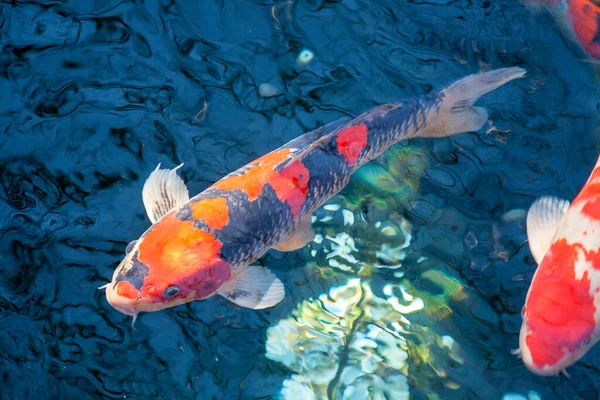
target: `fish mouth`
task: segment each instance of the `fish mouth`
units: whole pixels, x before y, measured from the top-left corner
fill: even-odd
[[[138,313],[133,305],[129,304],[124,304],[123,299],[119,297],[111,287],[110,284],[106,289],[106,297],[109,304],[115,309],[126,315],[135,317]]]

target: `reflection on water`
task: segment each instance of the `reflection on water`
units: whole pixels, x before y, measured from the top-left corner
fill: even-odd
[[[457,399],[596,399],[599,395],[597,348],[568,370],[571,377],[538,377],[529,373],[511,350],[517,348],[521,309],[535,266],[525,239],[524,210],[542,193],[573,199],[587,178],[598,155],[597,134],[599,94],[595,65],[582,61],[583,53],[561,35],[550,15],[531,15],[520,3],[510,0],[397,1],[321,1],[68,0],[33,2],[5,2],[1,5],[0,144],[0,397],[10,399],[195,399],[318,398]],[[311,129],[374,106],[430,91],[464,75],[486,69],[517,65],[526,68],[528,77],[481,100],[490,109],[490,124],[480,131],[440,140],[417,140],[399,145],[356,173],[346,189],[314,214],[315,241],[301,251],[284,254],[272,251],[262,260],[286,285],[286,299],[275,308],[257,312],[242,309],[216,297],[161,312],[141,315],[133,331],[129,319],[109,307],[99,287],[107,282],[129,243],[148,227],[141,199],[143,181],[158,163],[172,167],[184,162],[183,177],[194,195],[229,172]]]
[[[280,362],[297,373],[283,383],[282,393],[286,399],[299,399],[308,394],[307,398],[339,398],[352,399],[367,398],[369,394],[375,398],[409,399],[409,388],[406,376],[407,372],[408,346],[403,334],[410,326],[410,322],[386,302],[390,297],[378,297],[373,294],[367,283],[363,283],[358,279],[352,279],[344,286],[333,288],[326,294],[321,295],[317,300],[303,302],[293,313],[293,318],[285,319],[268,330],[267,357]],[[422,308],[422,302],[414,307],[412,302],[402,306],[394,295],[397,306],[401,308]],[[393,286],[387,286],[382,289],[393,296]]]
[[[308,265],[319,269],[326,274],[334,274],[336,269],[362,278],[351,278],[343,285],[332,288],[315,299],[303,301],[290,316],[267,330],[266,357],[281,363],[295,373],[283,383],[281,394],[286,399],[314,398],[359,399],[408,399],[411,389],[432,399],[441,398],[431,387],[438,384],[458,396],[461,383],[452,379],[444,367],[450,363],[460,365],[464,364],[460,347],[450,335],[440,335],[436,330],[436,322],[447,318],[452,312],[449,301],[461,302],[468,296],[463,285],[457,280],[436,269],[429,269],[423,272],[420,279],[428,282],[435,293],[416,289],[410,280],[404,278],[406,268],[401,265],[407,256],[411,241],[411,224],[398,213],[391,212],[389,206],[381,199],[374,205],[355,207],[342,196],[338,196],[318,213],[314,225],[317,235],[309,247],[314,261]],[[419,314],[428,319],[425,324],[411,314]],[[397,182],[395,192],[401,190],[404,184]],[[420,257],[415,263],[423,263],[427,257]],[[378,274],[381,269],[386,276],[385,280]],[[356,243],[363,245],[358,250]]]

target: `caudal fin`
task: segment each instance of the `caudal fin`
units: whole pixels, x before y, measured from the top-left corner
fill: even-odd
[[[526,73],[524,69],[517,67],[513,67],[494,70],[468,76],[457,81],[446,88],[440,91],[441,101],[438,106],[429,112],[425,128],[419,136],[432,137],[441,137],[463,132],[470,132],[479,130],[488,121],[488,113],[486,109],[481,107],[475,107],[474,103],[482,96],[494,90],[512,80],[523,77]]]

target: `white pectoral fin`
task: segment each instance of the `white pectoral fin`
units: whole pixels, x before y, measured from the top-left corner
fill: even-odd
[[[564,215],[568,210],[570,203],[569,201],[550,196],[544,196],[536,200],[529,209],[527,216],[527,235],[531,252],[534,258],[539,265],[550,247],[555,234]]]
[[[285,296],[285,291],[283,283],[272,273],[266,268],[259,266],[247,266],[237,268],[233,271],[231,279],[220,287],[217,294],[242,307],[254,309],[262,309],[274,306],[283,300]]]
[[[313,240],[315,235],[311,225],[311,217],[309,215],[303,219],[295,230],[286,235],[278,244],[272,247],[277,251],[286,252],[297,250],[305,246]]]
[[[149,176],[144,184],[142,195],[144,204],[148,217],[153,224],[175,207],[185,204],[189,199],[189,195],[188,190],[183,180],[177,175],[176,171],[184,165],[181,164],[173,169],[160,169],[160,162],[157,167]]]

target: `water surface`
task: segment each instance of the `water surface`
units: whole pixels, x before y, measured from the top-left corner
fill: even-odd
[[[3,2],[1,31],[0,190],[0,374],[3,399],[264,399],[295,395],[299,398],[363,399],[370,387],[372,399],[499,399],[508,393],[544,399],[598,399],[598,348],[568,370],[571,378],[533,376],[509,350],[517,348],[520,312],[535,266],[526,241],[524,212],[538,195],[550,194],[572,199],[585,182],[598,156],[598,104],[597,65],[585,62],[584,53],[562,35],[548,15],[531,15],[519,3],[510,0],[406,1],[84,1]],[[397,146],[356,174],[347,188],[314,216],[317,239],[303,250],[286,254],[271,251],[262,261],[285,283],[287,297],[277,307],[258,312],[240,308],[219,297],[141,316],[132,331],[130,319],[109,307],[99,287],[108,281],[129,243],[150,226],[141,201],[142,183],[159,162],[170,168],[185,162],[180,172],[194,195],[231,171],[311,129],[383,103],[429,92],[469,73],[508,66],[523,66],[529,75],[490,94],[480,102],[489,108],[491,122],[479,132],[438,140],[417,140]],[[306,48],[315,56],[302,66],[296,58]],[[268,98],[259,93],[263,83],[270,90]]]

